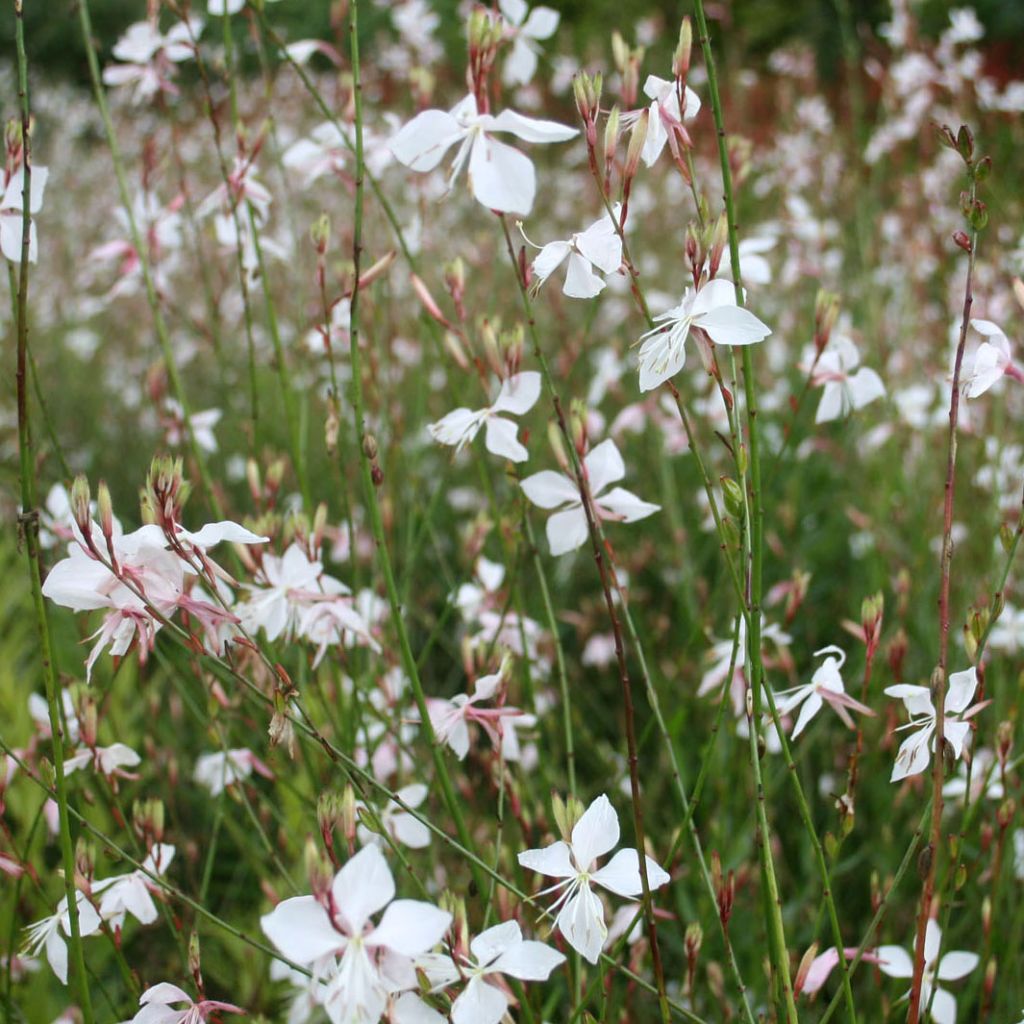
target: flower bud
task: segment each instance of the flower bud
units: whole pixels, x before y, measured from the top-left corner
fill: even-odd
[[[957,150],[966,162],[970,163],[973,157],[974,151],[974,139],[973,134],[967,125],[961,125],[957,133],[956,140]]]
[[[190,934],[188,944],[188,958],[189,970],[198,987],[201,987],[201,950],[198,930],[193,929]]]
[[[692,44],[692,26],[689,16],[684,16],[681,22],[678,42],[673,55],[672,68],[674,76],[678,79],[685,82],[690,65]]]
[[[311,837],[306,842],[304,849],[304,864],[312,895],[322,904],[326,903],[329,897],[334,871],[331,863],[317,845]]]
[[[969,237],[963,230],[958,230],[952,234],[953,241],[956,245],[967,253],[971,253],[972,249],[972,245]]]
[[[326,253],[329,246],[330,238],[330,221],[327,213],[321,213],[319,217],[315,220],[310,230],[310,237],[313,245],[317,253],[322,256]]]
[[[621,116],[618,105],[612,107],[606,121],[603,139],[603,148],[605,164],[611,165],[617,150],[621,126],[620,120]]]
[[[80,473],[73,482],[70,495],[70,504],[73,517],[83,536],[88,540],[91,534],[91,497],[88,479]]]
[[[568,471],[569,463],[565,450],[561,431],[557,424],[551,421],[548,425],[548,440],[554,456],[557,462],[563,471]]]
[[[722,486],[724,501],[728,513],[736,519],[742,519],[744,514],[744,497],[742,488],[736,481],[729,477],[723,475],[720,480]]]
[[[632,125],[624,170],[624,177],[626,181],[632,181],[638,170],[649,127],[650,109],[645,109]]]
[[[327,396],[327,407],[324,425],[325,446],[328,454],[333,456],[337,450],[337,444],[341,422],[338,404],[335,395],[332,393]]]
[[[587,431],[586,426],[588,415],[585,403],[577,399],[573,399],[570,405],[570,412],[568,425],[570,437],[578,455],[582,458],[587,448]]]

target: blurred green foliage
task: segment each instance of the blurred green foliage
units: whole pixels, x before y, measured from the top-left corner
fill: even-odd
[[[755,60],[781,45],[801,40],[814,49],[824,78],[834,77],[840,63],[842,17],[850,17],[860,29],[874,29],[890,15],[888,0],[731,0],[707,4],[710,16],[719,25],[726,52]],[[572,52],[583,54],[606,47],[611,29],[616,27],[628,37],[630,26],[647,17],[672,27],[693,5],[675,0],[545,0],[562,14],[562,31],[573,35]],[[26,34],[30,63],[37,71],[86,82],[88,77],[74,0],[25,0]],[[973,4],[943,0],[928,0],[915,6],[923,31],[936,35],[948,22],[950,9],[972,5],[986,28],[988,43],[995,44],[1008,64],[1024,60],[1024,3],[1001,0],[978,0]],[[291,38],[332,38],[330,0],[285,0],[270,9],[273,22]],[[90,9],[101,53],[106,53],[129,24],[145,17],[146,0],[91,0]],[[459,0],[432,0],[441,18],[440,34],[453,60],[462,46],[462,23],[458,14]],[[364,2],[363,23],[368,36],[388,25],[387,6]],[[0,8],[0,38],[13,40],[13,14],[9,4]],[[654,49],[669,51],[674,43],[674,30],[656,41]],[[196,3],[193,8],[203,13],[206,4]]]

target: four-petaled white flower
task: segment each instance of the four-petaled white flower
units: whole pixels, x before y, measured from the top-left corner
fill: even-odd
[[[911,718],[910,722],[898,728],[915,730],[900,746],[890,781],[895,782],[924,771],[930,760],[930,753],[934,746],[933,737],[938,722],[929,687],[909,684],[900,684],[885,688],[885,694],[902,700]],[[961,756],[965,740],[970,730],[968,719],[982,709],[984,703],[967,710],[977,687],[976,669],[973,667],[950,675],[944,705],[944,738],[950,745],[956,758]]]
[[[615,223],[607,213],[583,231],[574,234],[567,240],[554,241],[544,245],[532,264],[533,280],[532,289],[537,291],[555,270],[568,258],[568,266],[562,292],[568,296],[579,298],[593,298],[604,289],[606,281],[594,272],[594,268],[606,274],[616,273],[622,262],[622,242]],[[614,215],[617,219],[620,215],[621,205],[615,204]]]
[[[656,326],[641,335],[639,355],[640,391],[650,391],[677,374],[685,362],[685,344],[692,327],[705,332],[714,343],[730,345],[745,345],[759,342],[772,333],[770,329],[748,310],[737,305],[734,285],[726,280],[716,279],[708,282],[697,291],[689,288],[679,304],[654,318]]]
[[[244,1010],[236,1005],[216,1000],[202,1000],[197,1003],[181,988],[169,982],[161,982],[145,990],[140,997],[140,1010],[127,1024],[201,1024],[207,1020],[208,1015],[216,1011],[238,1014],[243,1014]],[[179,1004],[177,1009],[174,1004]]]
[[[117,932],[123,928],[125,917],[129,913],[144,925],[153,923],[157,918],[157,911],[150,890],[154,883],[150,876],[163,876],[175,856],[175,848],[172,844],[158,843],[150,850],[140,870],[99,880],[92,884],[93,895],[102,894],[99,903],[100,914]]]
[[[68,955],[65,937],[71,934],[70,917],[66,895],[59,902],[54,914],[27,927],[25,950],[32,957],[44,949],[48,961],[58,979],[66,986],[68,971]],[[76,897],[79,935],[84,938],[98,932],[101,926],[101,918],[92,904],[82,892],[78,891]]]
[[[193,775],[194,781],[207,788],[211,796],[217,796],[226,788],[250,776],[254,770],[260,775],[266,778],[274,777],[271,771],[249,748],[236,748],[228,750],[203,754],[197,759]]]
[[[853,728],[854,724],[847,709],[871,716],[875,714],[870,708],[846,694],[840,671],[846,659],[845,652],[833,644],[814,652],[815,657],[826,655],[824,662],[815,670],[809,683],[779,693],[780,700],[776,708],[780,717],[787,715],[802,705],[796,725],[791,735],[792,740],[796,738],[827,701],[848,728]]]
[[[431,832],[423,822],[403,808],[417,809],[428,796],[428,787],[421,783],[412,783],[398,790],[394,800],[389,799],[383,808],[377,812],[382,828],[394,841],[414,849],[426,848],[431,842]],[[367,827],[361,820],[357,827],[357,837],[362,845],[375,844],[382,849],[386,841],[385,836]],[[356,801],[356,809],[366,806],[360,801]]]
[[[474,440],[481,427],[485,425],[485,444],[488,451],[514,462],[527,461],[529,452],[517,439],[516,423],[498,414],[524,415],[535,405],[540,393],[541,375],[534,371],[525,371],[505,379],[493,404],[488,407],[476,410],[459,407],[428,427],[429,435],[441,444],[455,447],[457,453]]]
[[[823,386],[823,392],[816,414],[816,423],[830,422],[861,408],[885,395],[885,386],[877,372],[867,367],[858,367],[860,355],[854,343],[847,337],[837,336],[819,358],[811,379],[812,386]]]
[[[538,42],[549,38],[556,32],[560,19],[559,12],[545,6],[537,6],[531,10],[524,0],[499,0],[499,7],[505,23],[507,32],[512,38],[512,49],[503,67],[503,80],[506,85],[526,85],[533,77],[537,66],[539,49]]]
[[[300,966],[309,966],[315,978],[324,980],[323,1005],[333,1024],[375,1024],[386,1010],[389,994],[415,990],[417,983],[413,959],[427,953],[441,940],[451,921],[451,915],[423,901],[395,899],[395,884],[387,863],[377,846],[370,844],[350,859],[335,876],[325,906],[312,895],[288,898],[260,919],[265,934],[283,954]],[[385,910],[378,924],[372,924],[372,915]]]
[[[191,16],[172,26],[166,34],[161,33],[155,23],[147,20],[131,25],[113,47],[112,55],[123,63],[110,65],[104,69],[102,77],[105,84],[112,86],[134,84],[133,102],[149,101],[161,91],[176,95],[178,89],[173,83],[174,65],[195,56],[195,47],[192,40],[200,35],[204,24],[201,18]]]
[[[938,1024],[956,1024],[956,1002],[954,996],[937,985],[938,981],[955,981],[964,978],[976,968],[979,962],[978,954],[965,951],[951,951],[939,957],[941,946],[941,928],[935,921],[930,919],[926,926],[924,949],[924,971],[922,977],[920,1007],[931,1005],[931,1018]],[[890,977],[912,979],[914,972],[914,957],[898,945],[882,945],[876,951],[879,969]]]
[[[500,212],[529,214],[535,195],[535,170],[529,158],[514,148],[494,139],[491,133],[508,132],[527,142],[546,143],[565,141],[574,137],[578,130],[549,121],[529,118],[507,109],[497,116],[479,113],[475,96],[469,95],[448,112],[437,109],[422,111],[390,140],[390,149],[397,160],[414,171],[425,172],[433,170],[452,146],[460,144],[447,180],[450,188],[467,162],[471,189],[475,198],[487,208]]]
[[[972,327],[986,338],[973,353],[966,357],[961,368],[960,386],[966,398],[976,398],[988,391],[1011,367],[1011,353],[1008,338],[999,326],[990,321],[981,319],[972,319],[970,323]]]
[[[417,966],[423,969],[435,993],[461,981],[466,981],[464,989],[453,1002],[450,1013],[452,1024],[499,1024],[508,1009],[510,999],[502,983],[502,974],[524,981],[545,981],[553,970],[565,961],[565,956],[540,941],[524,940],[518,922],[508,921],[485,930],[470,942],[468,955],[459,953],[458,961],[444,954],[432,954],[417,960]]]
[[[577,548],[587,540],[588,525],[579,488],[574,478],[546,469],[521,481],[522,489],[532,503],[543,509],[560,509],[547,520],[546,531],[552,555],[557,556]],[[642,500],[628,490],[617,487],[603,494],[608,485],[625,477],[625,465],[613,440],[607,439],[592,449],[583,460],[583,468],[588,482],[594,512],[602,520],[632,522],[642,519],[660,510],[660,506]]]
[[[701,102],[696,93],[686,85],[684,93],[686,109],[681,112],[675,79],[665,80],[649,74],[642,89],[651,102],[647,133],[641,155],[646,166],[650,167],[655,163],[667,142],[674,156],[678,157],[680,137],[686,134],[682,125],[683,121],[693,119],[700,110]]]
[[[5,181],[0,205],[0,251],[11,263],[20,263],[23,243],[23,208],[24,168],[20,167]],[[35,224],[31,217],[40,212],[49,171],[46,167],[32,165],[31,170],[31,179],[29,201],[29,262],[37,262],[37,238]]]
[[[600,795],[588,808],[573,828],[570,843],[559,840],[545,848],[524,851],[518,855],[519,863],[529,870],[563,880],[544,892],[563,890],[551,909],[560,908],[555,925],[573,948],[592,964],[597,964],[607,933],[602,902],[592,889],[594,884],[623,897],[634,898],[642,893],[639,857],[635,849],[622,849],[602,868],[595,870],[595,862],[618,844],[620,836],[618,817],[606,795]],[[652,891],[670,882],[670,876],[655,862],[645,855],[648,883]]]

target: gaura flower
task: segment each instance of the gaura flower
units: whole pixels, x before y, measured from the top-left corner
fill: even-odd
[[[207,1020],[209,1014],[218,1011],[241,1015],[245,1010],[230,1003],[214,1000],[202,1000],[197,1003],[182,989],[171,983],[163,982],[146,989],[140,997],[140,1009],[128,1024],[201,1024]],[[177,1009],[173,1004],[185,1004]]]
[[[665,80],[650,74],[646,80],[642,91],[651,100],[647,134],[641,155],[646,166],[650,167],[656,162],[667,142],[674,156],[680,157],[678,148],[680,141],[690,142],[682,121],[693,119],[700,110],[701,102],[697,94],[686,85],[685,90],[685,110],[681,111],[675,80]]]
[[[856,346],[849,338],[838,336],[820,356],[810,382],[815,386],[823,386],[824,390],[816,414],[816,424],[833,421],[863,407],[885,395],[885,386],[877,372],[867,367],[858,367],[860,356]]]
[[[249,777],[253,771],[266,778],[273,778],[273,773],[249,748],[236,748],[223,751],[204,754],[197,759],[193,775],[194,780],[208,790],[211,796],[217,796],[227,787]]]
[[[384,807],[377,812],[382,828],[395,841],[415,850],[425,848],[430,845],[431,833],[424,823],[403,808],[408,807],[414,809],[419,807],[427,797],[428,787],[421,783],[412,783],[395,792],[395,800],[388,800]],[[375,844],[383,849],[385,837],[360,822],[357,828],[357,837],[362,845]],[[366,806],[360,801],[356,801],[356,807]]]
[[[452,446],[459,452],[474,440],[481,427],[485,426],[485,444],[488,451],[514,462],[527,461],[529,452],[517,439],[516,423],[498,414],[524,415],[535,405],[540,393],[541,375],[534,371],[524,371],[504,381],[492,406],[477,410],[460,407],[449,413],[439,421],[428,426],[429,435],[441,444]]]
[[[91,763],[96,771],[108,777],[138,778],[123,769],[135,767],[141,763],[141,757],[127,745],[118,742],[106,747],[82,747],[64,761],[65,775],[86,767]]]
[[[563,891],[550,910],[559,909],[555,925],[573,948],[592,964],[597,963],[607,935],[602,902],[592,889],[594,884],[623,897],[634,898],[642,893],[639,859],[636,849],[622,849],[602,868],[595,870],[596,859],[606,854],[618,844],[620,836],[618,817],[606,795],[600,795],[588,808],[573,828],[570,843],[558,841],[545,848],[527,850],[518,855],[519,863],[529,870],[563,880],[544,892]],[[645,855],[649,887],[654,890],[668,883],[671,878],[658,864]]]
[[[789,714],[802,705],[795,727],[791,735],[792,740],[796,738],[827,701],[848,728],[853,728],[854,724],[847,709],[871,716],[875,714],[870,708],[846,694],[840,671],[846,659],[845,652],[833,644],[814,652],[815,657],[826,655],[824,662],[815,670],[809,683],[778,693],[783,698],[776,707],[780,717]]]
[[[323,904],[311,895],[286,899],[261,918],[261,927],[273,944],[289,959],[302,966],[309,966],[315,978],[324,980],[323,1005],[333,1024],[375,1024],[384,1013],[390,994],[415,990],[417,983],[412,959],[426,953],[440,941],[451,921],[451,915],[426,902],[395,898],[395,884],[387,863],[376,844],[363,847],[339,871]],[[383,916],[375,926],[371,917],[383,909]]]
[[[931,918],[926,925],[924,949],[924,969],[921,986],[921,1008],[931,1003],[931,1018],[938,1024],[956,1024],[956,1002],[954,996],[938,986],[937,982],[961,980],[977,967],[980,959],[976,953],[964,951],[951,951],[939,957],[941,946],[941,927]],[[914,972],[914,957],[898,945],[882,945],[876,951],[879,969],[890,977],[912,979]]]
[[[459,146],[448,177],[449,190],[467,162],[471,190],[475,198],[487,208],[500,212],[529,214],[535,195],[535,170],[529,158],[517,150],[493,139],[493,133],[508,132],[525,141],[540,143],[565,141],[574,137],[578,130],[552,122],[526,117],[508,109],[499,115],[479,114],[475,97],[470,94],[449,112],[433,109],[421,112],[392,138],[389,145],[395,158],[414,171],[425,172],[434,170],[453,145]]]
[[[1005,374],[1011,371],[1011,353],[1008,339],[1000,327],[991,321],[980,319],[972,319],[969,324],[986,338],[975,351],[965,358],[961,369],[960,386],[966,398],[975,398],[985,393]]]
[[[745,345],[760,342],[772,331],[749,311],[737,305],[734,285],[726,280],[715,279],[707,282],[698,292],[688,288],[679,305],[655,317],[656,326],[644,333],[639,340],[639,384],[641,392],[652,390],[678,373],[685,363],[685,344],[692,327],[702,329],[714,343],[729,345]]]
[[[133,102],[149,101],[161,91],[171,94],[179,92],[173,82],[174,65],[196,56],[192,39],[202,32],[203,22],[201,18],[191,16],[186,20],[177,23],[163,35],[152,21],[143,21],[131,25],[113,48],[112,55],[123,63],[107,66],[102,73],[105,85],[114,86],[134,84]]]
[[[556,32],[560,19],[559,12],[545,6],[537,6],[531,10],[524,0],[499,0],[499,7],[506,26],[506,34],[512,38],[512,49],[504,64],[502,77],[506,85],[524,85],[530,82],[536,70],[539,50],[538,42],[549,38]]]
[[[416,962],[424,971],[435,993],[463,981],[466,986],[452,1004],[450,1013],[452,1024],[500,1024],[511,1001],[502,974],[524,981],[545,981],[553,970],[566,960],[561,953],[538,941],[524,940],[518,922],[508,921],[485,930],[470,942],[468,953],[457,953],[457,960],[442,954],[429,954]]]
[[[581,495],[575,480],[569,476],[546,469],[520,481],[523,491],[532,503],[543,509],[560,509],[547,520],[546,531],[552,555],[561,555],[582,545],[588,537],[588,525]],[[660,506],[642,500],[628,490],[618,487],[604,493],[608,485],[625,477],[625,465],[613,440],[606,439],[591,450],[583,460],[583,469],[588,481],[594,512],[601,520],[631,522],[645,518],[660,510]]]
[[[898,728],[914,730],[900,746],[890,781],[895,782],[924,771],[930,760],[930,753],[934,746],[933,738],[937,723],[937,715],[928,686],[901,684],[884,689],[885,694],[902,700],[911,718],[910,722]],[[944,705],[944,737],[951,747],[957,759],[961,756],[965,740],[970,730],[969,718],[981,711],[986,704],[979,704],[967,711],[977,686],[976,668],[972,668],[950,675]]]
[[[93,895],[102,894],[99,903],[101,917],[110,923],[117,932],[121,931],[126,915],[130,913],[143,925],[152,924],[157,918],[157,910],[150,891],[154,884],[150,875],[163,876],[175,856],[175,848],[172,844],[158,843],[152,848],[143,863],[143,869],[97,881],[92,884]]]
[[[62,984],[67,985],[68,960],[67,947],[64,936],[71,934],[70,917],[66,895],[59,902],[54,914],[27,927],[25,950],[32,957],[44,949],[48,962]],[[101,918],[84,893],[77,891],[76,897],[79,933],[81,937],[88,937],[101,929]]]
[[[568,240],[551,242],[543,246],[532,264],[533,279],[532,290],[537,291],[557,268],[568,259],[568,265],[562,292],[569,297],[592,298],[604,289],[606,282],[594,272],[595,268],[606,274],[616,273],[622,262],[622,242],[612,218],[607,213],[583,231],[572,235]],[[616,204],[613,215],[618,219],[621,206]]]

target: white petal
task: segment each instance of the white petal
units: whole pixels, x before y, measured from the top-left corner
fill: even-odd
[[[496,117],[482,120],[486,130],[508,132],[525,141],[536,143],[548,143],[566,141],[573,138],[578,134],[578,130],[555,122],[526,117],[511,110],[505,110]]]
[[[954,996],[945,990],[936,988],[931,1005],[931,1019],[937,1024],[956,1024],[956,1002]]]
[[[879,969],[888,976],[899,978],[912,978],[914,970],[914,963],[912,957],[901,947],[893,945],[882,945],[876,951],[879,960],[878,965]]]
[[[424,172],[434,169],[440,162],[447,150],[465,135],[465,131],[451,114],[440,110],[427,110],[420,113],[404,126],[389,142],[389,148],[398,161],[413,170]]]
[[[593,882],[623,897],[636,897],[642,893],[642,882],[640,874],[639,861],[636,849],[619,850],[610,862],[593,875]],[[645,857],[649,885],[652,890],[665,885],[670,879],[667,873],[649,857]]]
[[[532,271],[538,287],[550,276],[572,251],[572,245],[566,241],[554,241],[543,246],[532,264]]]
[[[471,941],[470,950],[474,959],[482,966],[489,965],[500,956],[519,946],[523,942],[520,926],[515,920],[510,920],[491,927],[482,932]]]
[[[473,441],[483,421],[483,412],[460,407],[445,415],[440,421],[428,425],[428,432],[432,438],[442,444],[455,447],[459,450]]]
[[[855,409],[862,408],[871,402],[885,395],[885,386],[877,372],[870,368],[862,367],[849,379],[848,383],[851,401]]]
[[[732,345],[745,345],[759,342],[771,334],[771,329],[745,308],[737,306],[719,306],[695,319],[695,325],[701,327],[717,344]]]
[[[404,992],[394,1003],[391,1010],[391,1024],[445,1024],[445,1019],[442,1015],[425,1004],[418,996],[411,992]]]
[[[625,466],[621,455],[613,440],[609,438],[597,445],[586,455],[584,462],[592,495],[596,497],[611,483],[621,480],[625,475]]]
[[[334,929],[326,912],[313,896],[302,896],[284,900],[269,913],[261,917],[261,927],[272,943],[290,959],[300,964],[305,965],[338,950],[344,942],[344,938]]]
[[[582,255],[599,269],[608,274],[616,272],[622,264],[622,241],[611,218],[607,214],[593,224],[575,238],[576,247]]]
[[[518,34],[513,42],[511,51],[506,59],[503,69],[502,78],[506,85],[514,86],[528,84],[535,74],[538,62],[538,56],[530,42],[523,34]]]
[[[187,993],[173,983],[163,982],[150,987],[143,992],[139,999],[140,1006],[154,1003],[171,1004],[177,1002],[192,1004],[193,1000]]]
[[[544,848],[527,850],[518,854],[518,862],[522,867],[546,876],[558,878],[570,878],[576,876],[576,871],[572,864],[568,845],[562,841],[558,841]]]
[[[214,546],[224,541],[242,544],[266,543],[270,538],[258,535],[231,521],[222,521],[205,525],[199,531],[192,533],[181,531],[186,537],[189,542],[198,547],[205,548]]]
[[[606,795],[602,794],[591,803],[572,830],[571,842],[574,859],[581,870],[588,870],[592,862],[612,849],[618,844],[620,836],[620,828],[617,814]]]
[[[539,398],[541,387],[541,374],[536,371],[524,371],[513,376],[504,381],[497,398],[491,408],[491,413],[504,412],[522,416],[531,409]]]
[[[518,426],[512,421],[494,415],[486,420],[485,445],[489,452],[514,462],[522,462],[527,460],[529,456],[528,450],[517,439]]]
[[[545,470],[532,475],[521,481],[521,486],[528,499],[535,505],[543,509],[553,509],[568,503],[579,505],[580,496],[575,484],[564,475],[550,470]]]
[[[607,933],[607,929],[603,917],[603,908],[600,900],[587,885],[582,885],[578,890],[563,906],[558,915],[556,926],[573,948],[592,964],[597,964]]]
[[[652,390],[668,380],[681,370],[685,363],[686,354],[685,343],[688,336],[688,327],[673,325],[649,332],[644,337],[638,354],[639,366],[639,386],[641,393]]]
[[[402,955],[412,957],[425,953],[440,941],[451,922],[451,914],[423,901],[400,899],[391,902],[384,914],[379,925],[367,939],[367,945],[388,948]]]
[[[513,27],[517,28],[523,25],[529,10],[526,0],[499,0],[499,9],[503,18]]]
[[[934,726],[928,725],[912,733],[901,745],[889,780],[895,782],[924,771],[930,760],[929,745]]]
[[[977,685],[977,677],[976,670],[973,666],[968,669],[949,675],[949,684],[944,706],[947,715],[962,712],[966,709],[974,695]]]
[[[335,877],[332,886],[332,894],[336,910],[350,927],[352,935],[361,933],[368,919],[392,900],[395,894],[395,885],[387,862],[377,846],[371,845],[365,847],[345,864]]]
[[[533,165],[529,158],[512,147],[481,134],[474,139],[469,164],[470,186],[475,198],[487,208],[500,212],[516,213],[526,216],[532,208],[535,192],[535,173]]]
[[[508,975],[526,981],[545,981],[553,970],[565,961],[564,955],[544,943],[529,940],[520,942],[497,959],[491,967],[494,972]]]
[[[536,40],[543,40],[551,37],[557,29],[561,17],[558,12],[545,6],[538,6],[532,10],[521,30],[526,35]]]
[[[823,703],[823,699],[818,693],[812,692],[807,698],[803,705],[795,727],[791,736],[792,739],[796,739],[821,708]]]
[[[595,297],[604,289],[605,283],[603,279],[594,273],[589,262],[577,252],[572,252],[569,257],[566,279],[563,288],[563,293],[570,297],[587,299]]]
[[[976,969],[980,960],[979,956],[973,952],[961,951],[951,951],[943,956],[939,962],[936,974],[937,978],[944,981],[959,980]]]
[[[554,513],[548,520],[546,526],[546,533],[549,543],[550,553],[556,557],[577,549],[588,539],[588,528],[586,516],[581,504],[563,511]]]
[[[508,999],[502,991],[493,985],[489,984],[481,977],[474,976],[452,1006],[451,1017],[453,1024],[499,1024],[508,1006]]]
[[[603,508],[611,512],[623,522],[633,522],[647,517],[659,511],[662,506],[644,501],[628,490],[616,487],[599,498],[597,503]]]

